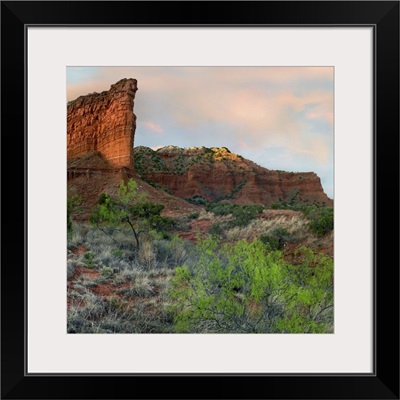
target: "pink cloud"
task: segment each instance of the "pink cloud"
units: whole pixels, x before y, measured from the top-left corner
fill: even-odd
[[[163,128],[160,125],[154,122],[146,120],[147,121],[145,121],[140,122],[143,126],[152,131],[159,134],[164,132]]]
[[[238,140],[238,144],[240,149],[245,150],[248,148],[248,144],[241,140]]]

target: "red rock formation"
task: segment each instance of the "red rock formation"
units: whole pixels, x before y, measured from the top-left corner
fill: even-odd
[[[194,212],[199,211],[199,207],[191,204],[175,196],[173,196],[160,189],[153,187],[139,178],[130,170],[123,168],[117,172],[116,170],[100,171],[96,169],[86,169],[87,173],[75,174],[73,178],[67,181],[67,196],[70,197],[74,195],[78,195],[82,202],[79,208],[74,211],[73,220],[88,221],[92,209],[98,202],[99,195],[102,193],[108,193],[115,197],[121,180],[125,181],[131,177],[138,183],[138,194],[146,194],[146,200],[164,205],[166,207],[161,214],[174,217],[178,215],[186,215]]]
[[[135,148],[135,167],[138,174],[149,182],[167,189],[176,196],[186,199],[198,196],[210,201],[223,200],[239,204],[260,204],[268,206],[275,202],[292,202],[304,204],[333,205],[333,201],[327,197],[323,190],[320,179],[314,172],[297,173],[269,170],[258,165],[253,162],[231,152],[225,148],[216,148],[208,149],[204,147],[184,149],[172,146],[168,146],[154,151],[148,148],[141,147]]]
[[[135,94],[137,90],[137,81],[133,79],[123,79],[111,86],[110,91],[105,91],[101,93],[94,93],[79,97],[68,103],[67,110],[67,158],[69,162],[82,157],[96,150],[112,167],[128,167],[133,168],[133,152],[134,136],[136,125],[136,118],[133,112]]]

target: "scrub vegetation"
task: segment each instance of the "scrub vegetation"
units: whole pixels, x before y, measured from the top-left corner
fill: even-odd
[[[76,196],[68,199],[67,225],[68,233],[67,254],[68,312],[67,333],[334,333],[334,294],[333,258],[329,245],[333,240],[333,209],[326,207],[276,204],[268,208],[256,205],[238,205],[221,202],[200,202],[199,211],[175,218],[163,215],[164,206],[147,200],[145,195],[138,195],[136,182],[132,179],[125,183],[122,181],[116,194],[102,193],[87,222],[78,222],[72,217],[80,202]]]

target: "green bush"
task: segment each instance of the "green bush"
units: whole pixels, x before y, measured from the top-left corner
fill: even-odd
[[[121,257],[125,254],[124,253],[123,251],[118,249],[115,249],[111,251],[111,254],[116,257]]]
[[[93,269],[95,265],[94,264],[94,255],[90,252],[86,252],[84,255],[84,263],[87,268],[92,269]]]
[[[112,277],[114,273],[112,268],[108,267],[103,267],[100,272],[103,277],[108,278]]]
[[[309,249],[301,249],[302,265],[293,266],[284,262],[281,251],[266,251],[264,244],[257,240],[251,243],[240,241],[234,245],[222,245],[214,238],[209,238],[197,244],[198,258],[194,264],[177,268],[175,276],[172,280],[169,291],[171,302],[169,309],[174,315],[175,328],[177,332],[228,333],[318,333],[331,331],[333,320],[333,261],[327,257],[316,255]]]
[[[208,234],[214,235],[218,237],[222,236],[224,232],[223,228],[221,227],[220,223],[216,223],[212,224],[208,232],[210,233]]]
[[[82,202],[82,199],[77,195],[73,195],[67,199],[67,231],[69,234],[72,230],[72,222],[71,217],[74,212],[78,209]]]
[[[258,205],[247,205],[243,206],[234,204],[226,203],[210,203],[206,206],[206,210],[211,212],[218,216],[231,215],[233,216],[233,220],[228,222],[226,225],[227,229],[237,226],[243,227],[248,225],[252,220],[256,218],[258,214],[262,213],[265,207]]]
[[[154,246],[156,254],[156,258],[160,266],[163,266],[164,268],[173,269],[185,263],[188,257],[191,252],[192,246],[191,242],[186,240],[181,239],[178,235],[171,235],[170,240],[161,239],[154,242]]]
[[[279,203],[272,203],[271,205],[271,209],[281,209],[282,207],[283,206]]]
[[[271,250],[282,250],[286,242],[291,242],[293,239],[293,235],[288,232],[285,228],[277,227],[279,228],[274,228],[270,233],[269,235],[261,235],[259,239],[260,239],[260,241],[269,246]]]
[[[310,206],[302,207],[301,209],[305,216],[310,220],[308,225],[312,232],[318,236],[322,236],[330,232],[334,229],[334,216],[333,207],[320,207],[313,205],[315,206]]]
[[[194,219],[198,219],[200,215],[200,213],[198,212],[194,212],[190,214],[186,217],[190,220]]]
[[[208,204],[207,200],[203,198],[203,197],[199,195],[196,195],[191,198],[186,198],[185,200],[190,203],[197,205],[204,205]]]

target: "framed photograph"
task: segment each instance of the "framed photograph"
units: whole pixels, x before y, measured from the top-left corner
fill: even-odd
[[[398,1],[318,2],[17,2],[2,2],[2,204],[3,216],[2,259],[2,399],[58,398],[87,399],[159,398],[399,399],[399,254],[398,250],[399,158],[399,7]],[[24,230],[15,230],[17,219],[24,223]]]

